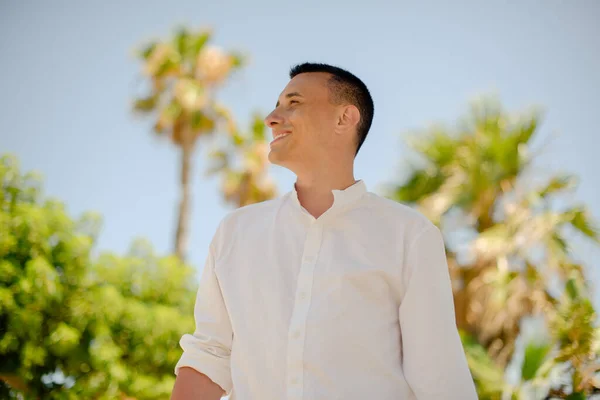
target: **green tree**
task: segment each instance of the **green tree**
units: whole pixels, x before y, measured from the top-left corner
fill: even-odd
[[[60,370],[66,370],[74,352],[89,345],[91,339],[80,329],[78,317],[74,312],[75,305],[82,302],[90,252],[97,226],[97,217],[89,215],[78,221],[72,220],[67,214],[63,204],[54,200],[41,200],[39,179],[32,172],[21,176],[16,158],[5,156],[0,159],[0,180],[2,187],[0,194],[0,359],[0,378],[15,389],[24,390],[39,396],[52,390],[55,385],[51,383],[45,384],[43,379]],[[6,385],[0,385],[0,397],[6,398],[9,390]]]
[[[121,256],[110,253],[101,254],[92,264],[90,271],[90,283],[85,300],[78,309],[93,340],[87,349],[87,363],[77,365],[78,369],[68,371],[77,378],[69,393],[77,394],[81,398],[113,399],[123,397],[142,399],[167,399],[174,384],[174,367],[182,352],[178,343],[182,333],[193,330],[193,306],[197,287],[193,268],[184,264],[174,255],[161,257],[155,254],[150,244],[142,239],[134,241],[128,254]]]
[[[559,175],[547,176],[544,182],[537,182],[531,172],[535,155],[530,148],[540,122],[540,114],[536,112],[520,115],[509,114],[497,101],[488,98],[473,104],[469,114],[453,129],[437,126],[412,135],[411,146],[421,158],[406,181],[388,185],[388,197],[400,202],[414,205],[439,226],[446,236],[448,262],[454,290],[457,324],[460,329],[472,372],[482,399],[501,399],[502,394],[525,399],[534,391],[542,391],[564,399],[570,391],[588,396],[600,385],[592,378],[598,367],[598,334],[595,311],[590,301],[584,268],[572,253],[571,242],[576,232],[597,243],[599,236],[585,207],[558,200],[575,187],[575,177]],[[543,318],[548,334],[546,340],[529,343],[524,350],[520,381],[514,384],[504,380],[505,370],[513,358],[523,321],[534,317]],[[570,385],[553,387],[549,376],[559,368],[570,377]]]
[[[195,297],[194,271],[175,256],[158,257],[147,242],[136,240],[125,257],[105,252],[94,259],[90,256],[101,222],[97,215],[87,214],[79,220],[71,219],[62,202],[43,198],[41,180],[33,173],[21,174],[16,157],[2,156],[0,162],[0,304],[0,398],[17,397],[17,392],[28,398],[60,399],[79,398],[111,399],[133,397],[140,399],[156,399],[168,397],[174,381],[173,368],[180,354],[178,343],[181,333],[193,329],[193,304]]]
[[[139,113],[151,114],[155,120],[153,131],[160,135],[167,136],[181,150],[180,179],[181,191],[175,243],[175,254],[183,260],[187,252],[190,214],[190,179],[192,171],[192,158],[199,139],[213,134],[218,131],[223,124],[227,124],[225,116],[229,114],[228,110],[216,101],[216,91],[242,64],[242,56],[233,52],[226,52],[218,47],[211,45],[212,33],[208,30],[194,32],[182,27],[171,38],[151,42],[139,53],[150,90],[148,94],[134,101],[134,110]]]

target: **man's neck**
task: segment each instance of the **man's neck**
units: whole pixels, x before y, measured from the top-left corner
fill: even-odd
[[[300,204],[312,215],[317,218],[330,208],[333,204],[334,200],[332,190],[343,190],[351,186],[356,183],[352,169],[347,170],[339,173],[331,173],[335,171],[320,170],[312,173],[298,174],[295,186]]]

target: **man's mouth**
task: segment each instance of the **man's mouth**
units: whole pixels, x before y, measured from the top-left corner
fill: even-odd
[[[271,145],[272,145],[276,142],[283,139],[291,134],[290,132],[286,132],[286,133],[277,134],[277,135],[274,139],[270,144]]]

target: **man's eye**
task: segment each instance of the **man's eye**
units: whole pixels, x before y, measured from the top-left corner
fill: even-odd
[[[292,100],[288,103],[291,105],[291,104],[300,103],[296,100]]]

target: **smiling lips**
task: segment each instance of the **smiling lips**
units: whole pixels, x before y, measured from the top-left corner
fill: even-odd
[[[291,134],[291,132],[287,131],[282,131],[280,132],[273,132],[274,140],[269,144],[271,145],[280,140]]]

